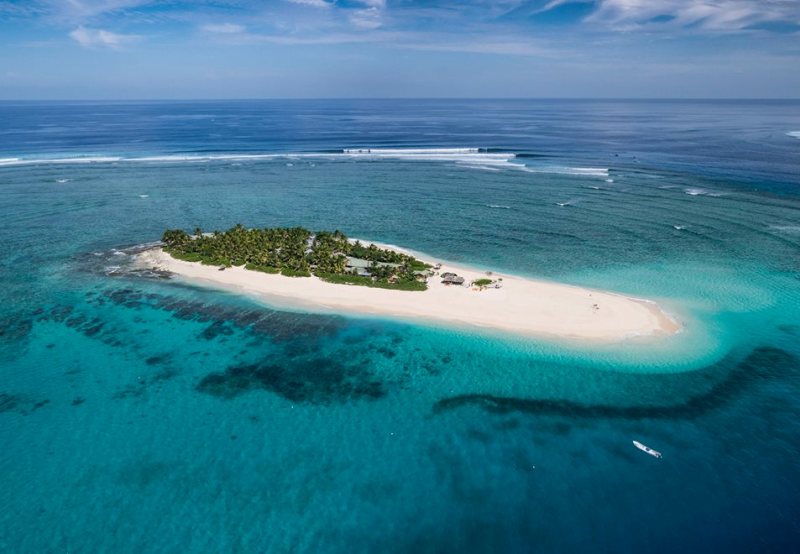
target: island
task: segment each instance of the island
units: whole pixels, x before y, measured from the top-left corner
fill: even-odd
[[[365,246],[359,241],[352,241],[339,231],[330,232],[322,231],[313,233],[301,227],[250,229],[239,224],[225,232],[204,233],[197,228],[192,236],[180,229],[165,231],[162,237],[165,252],[180,260],[227,268],[241,266],[248,270],[293,277],[309,277],[313,275],[326,282],[411,291],[424,291],[427,287],[426,282],[431,273],[431,266],[409,255],[372,244]]]
[[[198,228],[191,234],[179,229],[164,232],[161,245],[145,250],[136,257],[139,266],[168,272],[175,277],[191,283],[245,294],[274,306],[307,311],[372,316],[517,335],[603,342],[615,342],[673,335],[682,329],[677,320],[653,301],[588,288],[488,271],[435,259],[393,246],[351,239],[339,231],[312,232],[300,227],[251,229],[238,225],[226,231],[207,233]]]

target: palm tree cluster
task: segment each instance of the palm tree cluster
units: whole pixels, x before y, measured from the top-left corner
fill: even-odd
[[[377,247],[373,244],[366,246],[357,241],[353,243],[340,231],[322,231],[314,233],[302,227],[250,229],[239,224],[224,232],[203,233],[198,227],[192,235],[180,229],[166,230],[162,237],[165,251],[179,259],[224,267],[243,266],[249,269],[292,276],[307,276],[313,274],[333,282],[418,290],[426,288],[416,271],[427,269],[428,265],[409,255]],[[370,261],[370,277],[357,276],[354,269],[348,268],[348,256]]]

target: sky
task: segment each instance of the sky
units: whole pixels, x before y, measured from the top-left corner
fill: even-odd
[[[268,0],[0,0],[0,99],[375,98],[403,97],[800,98],[800,0]]]

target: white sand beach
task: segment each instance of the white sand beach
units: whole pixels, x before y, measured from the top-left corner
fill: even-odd
[[[611,342],[618,342],[637,337],[651,337],[672,335],[680,331],[681,326],[654,302],[596,290],[496,273],[487,277],[496,280],[501,279],[502,287],[479,290],[475,287],[442,284],[439,275],[429,278],[427,291],[405,291],[328,283],[314,277],[289,277],[232,267],[220,272],[218,267],[177,260],[158,247],[141,253],[136,260],[139,266],[166,270],[190,283],[243,293],[275,305],[298,308],[310,311],[368,315],[428,322],[453,326],[508,332],[519,335]],[[438,273],[452,272],[464,277],[467,283],[487,276],[487,272],[414,254],[417,258],[432,264],[441,263]]]

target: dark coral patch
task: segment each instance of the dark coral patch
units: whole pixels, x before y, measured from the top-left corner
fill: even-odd
[[[105,323],[99,318],[95,317],[91,319],[84,314],[76,313],[74,306],[62,305],[58,305],[45,312],[41,310],[38,321],[62,323],[88,337],[93,337],[99,334],[105,328]],[[47,348],[51,348],[56,345],[47,344]]]
[[[50,403],[49,399],[37,400],[33,398],[6,393],[0,393],[0,413],[7,412],[15,412],[24,415],[28,415]]]
[[[221,335],[229,336],[234,332],[232,328],[223,321],[216,321],[209,326],[201,333],[201,337],[207,340],[212,340],[216,338]]]
[[[169,380],[173,378],[178,375],[178,371],[173,368],[165,368],[160,371],[154,374],[150,378],[150,383],[156,383]]]
[[[146,296],[140,291],[128,288],[124,288],[104,292],[104,297],[115,304],[134,309],[140,308],[146,305]]]
[[[6,393],[0,393],[0,413],[13,410],[17,407],[19,403],[19,399],[17,396]]]
[[[50,399],[47,399],[34,403],[30,411],[34,411],[39,409],[50,403]]]
[[[16,342],[26,337],[31,331],[33,322],[31,318],[27,317],[22,314],[16,314],[16,315],[0,319],[0,340],[8,342]]]
[[[292,341],[299,337],[322,337],[337,334],[346,324],[343,319],[333,316],[322,316],[310,314],[291,314],[258,308],[244,309],[240,306],[236,307],[207,303],[140,291],[132,288],[124,288],[106,291],[92,302],[97,303],[108,301],[114,304],[134,309],[148,307],[168,312],[176,319],[201,323],[208,323],[209,327],[203,331],[202,336],[210,341],[220,335],[229,335],[237,329],[246,330],[257,335],[268,335],[272,341]]]
[[[144,360],[147,365],[160,365],[167,362],[171,358],[171,354],[160,354],[162,355],[157,355],[149,357]]]
[[[385,396],[386,392],[383,384],[362,364],[349,365],[323,358],[313,359],[290,363],[285,366],[269,363],[244,365],[232,367],[223,372],[209,374],[201,380],[197,387],[198,391],[224,398],[231,398],[250,391],[262,389],[271,391],[292,401],[318,403],[344,402],[351,399],[376,399]]]
[[[89,325],[83,327],[81,330],[86,337],[92,337],[98,334],[104,327],[104,323],[96,319],[91,321]]]
[[[393,358],[397,355],[396,351],[390,349],[386,347],[380,347],[376,350],[384,356],[389,359]]]
[[[759,381],[765,381],[797,371],[800,367],[797,359],[789,352],[774,347],[762,347],[755,349],[728,374],[727,378],[714,386],[707,392],[691,397],[682,404],[659,406],[621,406],[584,404],[566,400],[510,398],[481,394],[463,395],[442,399],[433,406],[434,414],[466,406],[477,406],[489,412],[501,414],[523,413],[554,416],[637,420],[647,418],[696,418],[723,405]]]
[[[71,328],[76,328],[80,326],[86,322],[87,318],[83,315],[79,314],[69,318],[65,322],[66,325]]]

